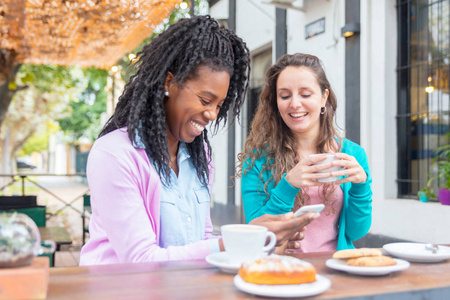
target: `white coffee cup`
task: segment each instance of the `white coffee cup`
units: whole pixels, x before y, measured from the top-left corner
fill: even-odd
[[[266,227],[262,226],[245,224],[231,224],[221,226],[221,232],[225,250],[228,255],[229,262],[234,265],[240,265],[244,262],[252,260],[263,255],[263,253],[272,250],[276,244],[276,237],[274,233],[269,231]],[[265,245],[268,237],[270,238],[270,241],[266,247]]]
[[[308,156],[309,158],[321,155],[325,155],[326,157],[326,159],[325,160],[314,163],[314,165],[329,163],[337,159],[334,154],[324,153],[320,154],[313,154]],[[331,177],[319,179],[317,179],[317,182],[333,182],[338,180],[338,177],[336,176],[331,176]],[[341,170],[339,166],[336,166],[323,170],[316,172],[318,173],[324,173],[337,171]]]

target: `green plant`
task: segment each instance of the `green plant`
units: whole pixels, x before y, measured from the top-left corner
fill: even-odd
[[[450,143],[446,143],[448,144],[439,147],[434,150],[435,156],[432,161],[432,165],[437,166],[437,175],[431,176],[428,181],[427,186],[431,186],[434,181],[437,181],[437,185],[445,189],[450,189]],[[448,138],[450,139],[450,133],[447,133]]]
[[[432,187],[427,185],[427,186],[422,188],[422,189],[418,191],[418,197],[419,195],[419,198],[421,193],[425,193],[425,197],[430,198],[434,198],[436,197],[432,188]]]
[[[4,211],[0,218],[0,249],[9,253],[19,252],[16,250],[25,247],[30,247],[31,245],[28,240],[22,238],[18,238],[14,235],[14,231],[11,229],[16,229],[18,225],[14,225],[18,215],[17,212],[13,212],[13,213],[9,215]],[[23,233],[23,230],[20,231]]]

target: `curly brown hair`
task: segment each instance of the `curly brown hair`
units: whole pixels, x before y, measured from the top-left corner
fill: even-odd
[[[314,73],[323,94],[328,90],[329,94],[326,104],[325,113],[320,116],[320,132],[315,145],[317,153],[321,153],[332,150],[339,151],[342,143],[342,139],[333,123],[337,105],[337,100],[322,66],[322,62],[315,56],[301,53],[283,55],[273,66],[268,69],[265,75],[265,85],[260,97],[260,102],[251,125],[251,130],[244,146],[244,151],[238,154],[238,163],[236,169],[236,176],[240,177],[253,167],[256,159],[267,156],[266,163],[263,167],[260,174],[261,183],[268,200],[269,196],[267,189],[269,181],[275,180],[275,186],[281,180],[282,176],[290,170],[299,162],[300,158],[296,150],[298,145],[290,129],[284,122],[279,113],[277,103],[277,81],[280,74],[286,67],[305,67]],[[302,189],[296,196],[296,207],[309,203],[309,196],[306,190]],[[325,184],[323,191],[324,204],[328,204],[328,196],[333,192],[331,184]],[[271,175],[270,180],[263,182],[263,174],[267,170]],[[335,139],[338,138],[338,146],[336,150]],[[249,165],[243,171],[244,163]]]

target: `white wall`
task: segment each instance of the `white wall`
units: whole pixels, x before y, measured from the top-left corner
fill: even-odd
[[[229,6],[228,0],[220,0],[220,1],[216,3],[216,4],[209,8],[209,14],[215,18],[218,19],[227,19],[228,17],[228,4]]]
[[[251,50],[258,48],[272,41],[275,30],[275,7],[272,5],[264,4],[262,0],[238,0],[236,3],[236,33],[247,43],[247,47]]]
[[[318,0],[312,1],[305,1],[305,12],[292,9],[287,9],[288,45],[288,54],[298,53],[296,52],[311,54],[316,56],[323,61],[325,71],[338,100],[338,106],[336,114],[336,118],[338,126],[344,129],[345,121],[345,40],[340,35],[340,28],[343,27],[345,19],[344,10],[345,0],[339,0],[332,1],[324,0]],[[325,17],[325,32],[305,40],[305,26],[324,17]]]

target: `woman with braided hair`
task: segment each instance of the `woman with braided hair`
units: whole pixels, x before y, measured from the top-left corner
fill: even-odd
[[[92,213],[89,226],[90,240],[81,250],[80,265],[89,265],[191,259],[201,259],[212,253],[224,250],[221,238],[213,235],[209,209],[213,171],[210,146],[206,126],[210,123],[215,132],[222,121],[225,126],[229,109],[233,118],[239,114],[247,88],[250,69],[249,64],[249,52],[244,42],[230,30],[220,28],[217,22],[209,16],[196,16],[188,19],[182,19],[157,37],[138,54],[137,71],[127,84],[114,112],[90,151],[87,168],[87,177],[91,193]],[[304,225],[305,221],[291,220],[284,215],[276,216],[263,216],[254,221],[262,225],[267,220],[281,241]]]

